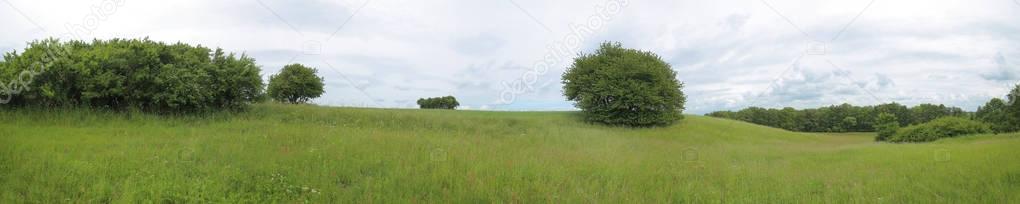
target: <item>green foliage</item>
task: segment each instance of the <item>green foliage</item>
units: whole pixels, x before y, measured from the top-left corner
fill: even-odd
[[[267,91],[269,97],[276,101],[296,104],[305,103],[314,98],[320,97],[324,92],[324,78],[317,76],[317,69],[299,64],[292,64],[284,67],[278,74],[270,76],[269,85]]]
[[[1017,84],[1010,92],[1007,96],[1008,101],[1006,111],[1009,116],[1007,125],[1008,124],[1013,127],[1012,131],[1016,131],[1020,130],[1020,84]]]
[[[877,119],[880,113],[887,113],[892,114],[900,125],[906,125],[918,122],[922,123],[937,118],[951,116],[964,116],[963,110],[959,108],[940,105],[923,104],[912,108],[896,103],[890,103],[873,106],[855,106],[848,104],[837,105],[812,109],[796,110],[792,108],[774,109],[768,109],[757,107],[751,107],[737,111],[719,111],[706,114],[708,116],[733,119],[794,131],[813,132],[869,132],[876,131]]]
[[[937,105],[931,104],[921,104],[911,108],[912,116],[913,120],[911,124],[919,124],[934,120],[942,117],[953,116],[963,116],[963,110],[957,107],[947,107],[941,104]]]
[[[853,128],[857,126],[857,119],[856,117],[848,116],[842,120],[842,125],[845,130],[848,130]]]
[[[682,91],[683,84],[676,79],[676,74],[667,63],[654,53],[625,48],[619,43],[606,42],[594,53],[580,55],[563,75],[564,93],[568,100],[574,101],[576,107],[582,110],[584,118],[588,121],[613,125],[642,126],[668,125],[681,119],[686,98]]]
[[[903,125],[909,125],[913,121],[912,117],[912,113],[908,107],[904,105],[900,104],[893,102],[895,103],[882,104],[875,106],[875,113],[888,113],[894,115],[898,120],[898,125],[902,126]]]
[[[425,98],[421,98],[417,100],[417,104],[419,105],[421,109],[454,109],[460,105],[456,98],[452,96],[445,96],[443,97]]]
[[[991,133],[992,131],[988,124],[959,117],[944,117],[926,123],[905,127],[901,129],[894,135],[887,140],[891,142],[925,142],[934,141],[943,138],[955,137],[965,135],[976,134]]]
[[[994,131],[1000,133],[1017,131],[1018,125],[1010,124],[1016,120],[1009,114],[1007,104],[1001,99],[997,98],[993,98],[983,106],[979,107],[975,113],[975,118],[978,120],[989,124]]]
[[[983,106],[979,107],[974,115],[977,120],[988,123],[995,132],[1000,133],[1020,131],[1020,103],[1016,102],[1020,99],[1020,84],[1017,84],[1010,92],[1005,100],[998,98],[993,98]]]
[[[895,135],[899,128],[900,128],[900,124],[898,119],[895,114],[885,113],[880,113],[876,121],[875,130],[876,128],[877,134],[876,141],[884,141],[888,140],[891,136]]]
[[[13,105],[29,104],[47,106],[81,106],[119,109],[134,108],[155,112],[191,112],[224,109],[239,109],[253,102],[262,95],[263,85],[258,67],[253,59],[244,55],[226,54],[220,49],[212,50],[208,48],[180,43],[170,44],[143,39],[122,39],[62,42],[54,39],[31,42],[23,53],[8,53],[4,55],[5,63],[0,68],[0,79],[17,81],[30,78],[10,100]],[[17,78],[25,73],[33,73],[31,77]]]

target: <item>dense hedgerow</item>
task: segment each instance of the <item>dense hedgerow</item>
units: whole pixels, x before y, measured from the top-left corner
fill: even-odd
[[[292,64],[286,66],[277,74],[270,76],[270,81],[267,90],[269,97],[276,101],[295,104],[304,103],[321,96],[324,92],[324,78],[317,75],[317,69],[299,64]]]
[[[452,96],[443,96],[445,97],[424,98],[418,99],[417,102],[421,109],[454,109],[460,105],[456,98]]]
[[[181,43],[169,44],[146,39],[121,39],[85,41],[63,41],[52,39],[31,42],[23,53],[6,53],[0,71],[0,81],[9,83],[3,88],[8,105],[77,106],[117,109],[136,108],[144,111],[159,112],[190,112],[223,109],[238,109],[258,99],[263,94],[263,83],[254,59],[243,55],[227,54],[220,49],[212,50],[208,48]]]
[[[905,127],[897,131],[896,134],[889,138],[888,141],[893,142],[925,142],[934,141],[943,138],[955,137],[965,135],[991,133],[992,131],[988,124],[960,117],[943,117],[927,123]]]
[[[564,93],[568,100],[574,101],[577,108],[581,109],[584,117],[588,121],[613,125],[642,126],[668,125],[681,119],[686,98],[681,90],[683,85],[676,77],[676,73],[671,66],[654,53],[624,48],[618,43],[602,43],[596,52],[579,56],[563,75]]]

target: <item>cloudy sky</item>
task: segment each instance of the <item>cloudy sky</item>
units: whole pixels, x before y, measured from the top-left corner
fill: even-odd
[[[843,103],[866,105],[891,102],[907,104],[942,103],[972,110],[992,97],[1002,97],[1020,78],[1020,2],[1009,0],[837,0],[806,1],[782,0],[558,0],[342,0],[320,1],[248,0],[226,1],[85,0],[81,1],[33,0],[0,0],[0,48],[5,52],[23,49],[27,41],[50,37],[82,39],[143,38],[169,42],[182,42],[219,48],[256,57],[266,78],[291,62],[317,67],[327,82],[326,94],[315,103],[333,105],[381,107],[413,107],[414,100],[421,97],[455,95],[467,109],[511,110],[571,110],[573,105],[562,97],[559,77],[578,52],[590,52],[602,41],[618,41],[627,47],[655,52],[672,65],[688,94],[687,113],[700,114],[717,110],[737,109],[749,106],[804,108]]]

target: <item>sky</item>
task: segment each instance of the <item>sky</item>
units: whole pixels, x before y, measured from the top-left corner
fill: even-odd
[[[895,102],[903,104],[940,103],[973,111],[993,97],[1003,97],[1020,78],[1020,0],[712,0],[557,0],[343,0],[321,1],[248,0],[226,1],[181,0],[177,1],[134,0],[0,0],[0,50],[7,52],[23,50],[27,42],[50,37],[82,40],[124,38],[147,38],[158,41],[179,42],[214,47],[255,57],[265,79],[288,64],[299,63],[317,68],[326,81],[325,94],[312,102],[323,105],[400,108],[414,108],[417,98],[454,95],[465,109],[522,111],[543,110],[574,110],[572,103],[563,97],[560,76],[578,54],[593,52],[601,42],[615,41],[626,47],[656,53],[675,70],[687,97],[685,113],[702,114],[719,110],[735,110],[751,106],[808,108],[845,103],[868,105]]]

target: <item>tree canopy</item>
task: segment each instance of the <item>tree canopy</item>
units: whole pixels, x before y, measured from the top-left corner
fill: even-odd
[[[278,74],[270,76],[268,89],[267,90],[269,97],[276,101],[295,104],[306,103],[312,99],[319,97],[324,93],[324,79],[317,75],[317,69],[298,64],[291,64],[285,66]]]
[[[81,106],[116,109],[135,108],[145,111],[160,112],[191,112],[224,109],[239,109],[263,96],[263,85],[259,69],[254,59],[244,55],[229,54],[220,49],[213,49],[181,43],[169,44],[146,39],[121,39],[85,41],[63,41],[52,39],[31,42],[23,53],[6,53],[0,71],[0,78],[14,80],[2,88],[13,91],[5,94],[5,101],[13,105],[66,106]]]
[[[667,125],[681,119],[686,98],[682,90],[683,85],[676,77],[676,72],[655,53],[624,48],[620,43],[605,42],[593,53],[579,55],[562,76],[564,94],[568,100],[573,101],[575,106],[582,110],[583,117],[588,121],[613,125],[646,126]]]
[[[872,106],[857,106],[846,104],[810,109],[797,110],[789,107],[781,109],[769,109],[757,107],[751,107],[737,111],[719,111],[705,114],[709,116],[734,119],[762,125],[795,131],[814,132],[869,132],[876,131],[876,121],[881,113],[888,113],[896,118],[898,126],[924,123],[938,118],[950,116],[966,116],[960,108],[941,105],[923,104],[910,108],[897,103],[889,103]]]
[[[419,105],[421,109],[455,109],[460,105],[456,98],[452,96],[443,96],[445,97],[422,98],[417,100],[417,104]]]

